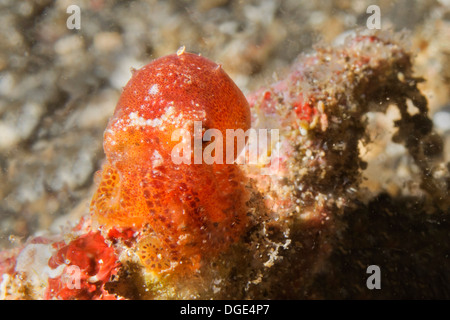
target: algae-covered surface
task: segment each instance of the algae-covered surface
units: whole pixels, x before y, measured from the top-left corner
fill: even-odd
[[[446,1],[222,1],[0,1],[0,16],[0,295],[1,299],[406,299],[450,299],[450,226],[448,220],[450,201],[450,3]],[[132,69],[139,69],[153,60],[183,50],[201,55],[219,64],[248,98],[252,129],[277,131],[279,139],[266,146],[273,161],[241,165],[246,201],[238,210],[246,210],[246,229],[219,253],[197,260],[190,273],[177,274],[177,266],[160,274],[144,263],[139,252],[146,235],[160,232],[152,225],[111,228],[98,223],[90,200],[99,190],[100,176],[94,174],[104,166],[103,134],[124,86],[132,76]],[[73,266],[81,270],[79,287],[67,287],[66,276]],[[377,266],[381,272],[381,289],[370,287],[374,282],[369,266]],[[73,5],[80,9],[79,29],[71,27],[74,12]],[[374,27],[377,11],[366,10],[373,4],[379,8],[379,25]],[[199,203],[197,211],[207,210]]]

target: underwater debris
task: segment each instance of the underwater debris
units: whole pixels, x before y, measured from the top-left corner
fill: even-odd
[[[379,32],[357,32],[347,38],[343,44],[332,46],[316,46],[314,52],[302,55],[282,79],[247,96],[253,129],[279,129],[279,140],[269,145],[269,154],[277,155],[277,164],[263,162],[218,170],[215,166],[181,169],[180,177],[172,177],[169,168],[161,169],[170,157],[163,143],[170,141],[169,130],[159,131],[161,127],[172,128],[185,124],[184,119],[162,118],[169,108],[148,108],[147,104],[161,103],[145,97],[161,94],[165,82],[195,81],[190,71],[179,76],[166,74],[161,81],[150,81],[145,74],[152,70],[136,71],[122,98],[105,134],[105,149],[107,161],[98,177],[99,186],[92,203],[91,212],[73,231],[68,240],[48,238],[45,244],[49,265],[36,264],[37,268],[52,267],[40,287],[47,288],[51,286],[64,294],[50,295],[31,280],[31,270],[18,268],[13,254],[1,253],[0,268],[4,276],[0,288],[2,297],[19,299],[30,297],[74,299],[80,298],[80,291],[62,289],[62,265],[78,265],[85,275],[80,284],[85,298],[161,299],[168,298],[189,299],[196,298],[237,299],[318,297],[312,293],[316,277],[323,269],[334,249],[345,250],[332,241],[346,228],[341,217],[346,209],[365,199],[359,189],[365,164],[360,158],[359,142],[366,142],[366,114],[371,111],[385,112],[389,105],[396,104],[402,117],[395,123],[398,130],[394,140],[403,143],[421,172],[420,178],[425,200],[436,210],[448,210],[449,170],[440,162],[439,136],[434,133],[427,112],[427,102],[416,86],[422,79],[413,76],[412,54],[403,33]],[[245,103],[238,97],[238,103],[233,99],[227,107],[225,114],[232,123],[241,119],[236,128],[248,128]],[[183,217],[175,212],[194,212],[198,203],[206,203],[206,221]],[[154,66],[163,61],[175,63],[181,56],[203,64],[206,59],[184,52],[156,60]],[[231,184],[220,185],[222,179],[216,180],[225,196],[219,201],[211,187],[215,176],[211,172],[223,174]],[[184,229],[184,218],[188,223],[189,237],[199,243],[191,251],[186,244],[175,241]],[[208,121],[209,113],[189,107],[186,111],[193,120]],[[181,260],[190,272],[182,278],[173,277]],[[79,261],[64,262],[68,251],[76,253]],[[150,206],[169,209],[156,215],[151,213]],[[218,122],[205,127],[219,129],[224,118],[218,115]],[[207,259],[203,259],[204,252],[213,246],[217,249]],[[409,114],[407,101],[417,108],[416,114]],[[181,105],[192,104],[183,91]],[[210,72],[221,71],[216,65],[208,62]],[[217,221],[220,233],[208,232]],[[18,260],[32,242],[31,238],[18,255]],[[134,96],[134,80],[142,86]],[[86,254],[95,267],[86,268]],[[212,84],[208,79],[202,78],[199,86]],[[152,267],[155,261],[164,261],[165,265]],[[229,216],[222,214],[223,206],[230,210]],[[99,259],[106,262],[107,268],[98,265]],[[93,285],[89,280],[100,271]],[[243,224],[236,229],[233,224],[239,220]],[[193,203],[193,211],[182,206]],[[189,196],[196,196],[200,200],[192,202]],[[235,116],[233,105],[237,108],[240,116]],[[150,172],[148,168],[158,168],[157,173]],[[176,100],[167,96],[164,103]],[[153,148],[141,149],[143,143]],[[144,104],[142,111],[133,108]],[[222,104],[224,96],[216,96]],[[265,175],[259,172],[265,166]],[[107,259],[99,258],[107,253]]]

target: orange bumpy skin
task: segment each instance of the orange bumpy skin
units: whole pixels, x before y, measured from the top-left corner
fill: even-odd
[[[171,141],[174,130],[183,128],[192,135],[192,160],[193,154],[194,121],[201,121],[203,129],[213,128],[221,131],[225,142],[226,129],[241,129],[246,130],[250,128],[250,113],[247,101],[242,93],[220,66],[203,57],[191,53],[181,52],[155,60],[135,72],[124,89],[104,135],[104,145],[107,161],[97,175],[100,180],[91,204],[91,212],[94,220],[107,230],[112,227],[131,228],[141,232],[136,249],[142,263],[150,272],[159,273],[198,270],[201,264],[224,250],[243,233],[247,222],[245,178],[236,164],[193,164],[175,164],[171,158],[172,150],[181,140]],[[235,148],[235,153],[241,152]]]

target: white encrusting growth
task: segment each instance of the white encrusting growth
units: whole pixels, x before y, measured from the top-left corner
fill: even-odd
[[[54,253],[54,248],[49,244],[38,244],[30,244],[25,247],[18,256],[15,268],[15,270],[23,275],[35,288],[42,287],[48,282],[48,278],[55,278],[62,275],[66,264],[62,264],[55,269],[50,268],[48,264],[49,259]]]
[[[161,118],[149,119],[144,119],[143,117],[139,116],[138,112],[131,112],[129,115],[129,119],[128,126],[145,126],[158,127],[162,125],[162,121]]]
[[[158,84],[153,84],[155,85],[152,85],[148,91],[149,94],[151,95],[155,95],[159,92],[159,88]]]
[[[183,123],[183,113],[181,112],[175,117],[176,109],[173,105],[173,101],[171,101],[165,109],[165,112],[159,117],[152,119],[147,119],[142,116],[136,111],[129,113],[128,117],[125,121],[122,119],[117,120],[113,126],[118,130],[126,131],[129,127],[145,127],[147,126],[164,130],[165,128],[164,124],[166,123],[172,125],[179,125]],[[109,137],[108,138],[114,135],[114,131],[108,128],[107,132]]]

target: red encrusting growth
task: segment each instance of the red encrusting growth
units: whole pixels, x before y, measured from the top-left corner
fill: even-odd
[[[313,107],[315,98],[305,99],[304,99],[303,95],[299,94],[297,99],[294,103],[293,106],[295,111],[297,115],[300,120],[304,120],[308,122],[311,122],[314,116],[318,114],[317,108]]]
[[[18,252],[20,252],[20,248],[15,250],[7,251],[0,251],[0,275],[7,274],[14,274],[15,264],[16,266]]]
[[[227,129],[241,129],[245,131],[250,128],[250,112],[247,101],[242,93],[220,66],[203,57],[190,53],[180,52],[156,60],[136,71],[124,89],[113,116],[110,120],[104,136],[104,145],[107,161],[98,175],[99,185],[91,203],[91,212],[95,220],[106,230],[113,227],[141,231],[136,249],[142,263],[149,270],[158,273],[174,270],[178,272],[198,270],[202,262],[224,250],[242,234],[247,220],[245,203],[247,199],[244,176],[236,164],[195,164],[191,153],[191,163],[176,164],[171,157],[173,148],[180,143],[180,139],[172,139],[172,134],[179,129],[184,129],[194,138],[194,121],[201,121],[203,132],[208,129],[219,129],[225,139]],[[234,147],[235,156],[241,151]]]
[[[81,236],[72,241],[68,244],[63,243],[55,243],[54,245],[58,250],[49,260],[48,264],[53,270],[62,265],[66,265],[61,275],[55,278],[49,278],[46,292],[45,299],[50,299],[54,298],[66,300],[69,299],[81,299],[85,300],[100,299],[115,299],[115,295],[110,295],[104,288],[104,284],[109,281],[111,277],[116,271],[119,265],[114,249],[106,244],[102,235],[98,232],[92,232]],[[71,266],[75,266],[73,270],[67,268]]]

